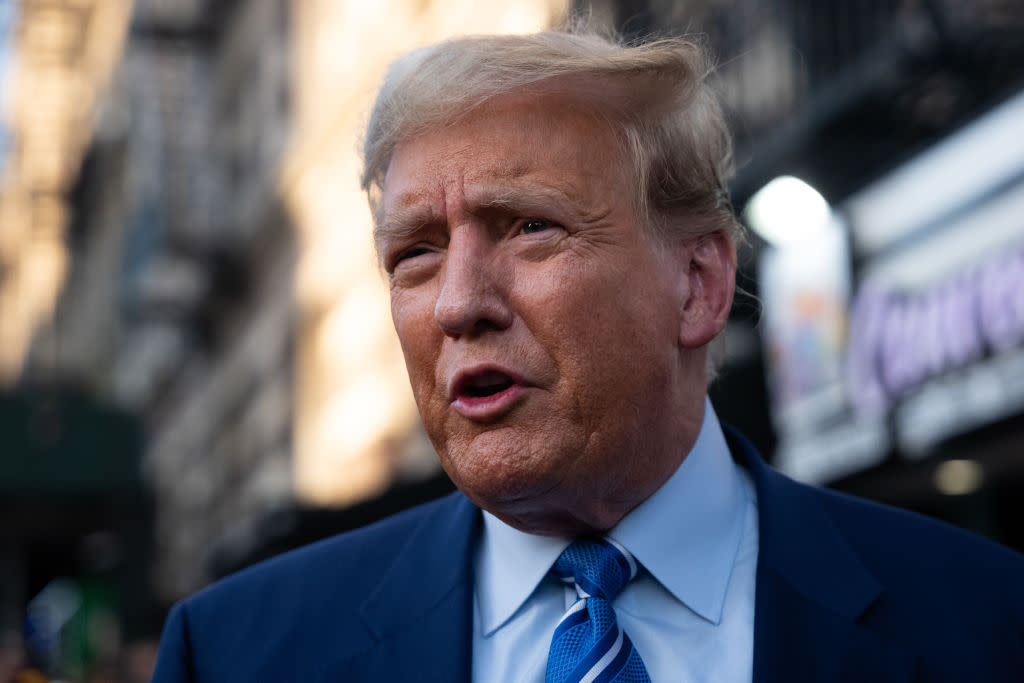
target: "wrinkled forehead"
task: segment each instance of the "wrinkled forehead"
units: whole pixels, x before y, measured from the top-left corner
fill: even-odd
[[[397,144],[385,177],[377,219],[376,239],[414,230],[416,225],[436,221],[454,209],[468,213],[484,208],[507,208],[542,213],[548,208],[561,210],[566,217],[583,218],[599,208],[606,211],[612,203],[628,209],[632,203],[630,175],[620,143],[607,119],[565,97],[516,95],[497,98],[454,122],[423,131]]]
[[[525,85],[510,83],[507,90],[489,80],[483,87],[479,78],[455,84],[450,89],[431,97],[406,86],[389,94],[387,106],[377,104],[388,115],[379,117],[376,109],[368,131],[363,186],[375,217],[379,217],[381,196],[390,164],[396,149],[408,141],[441,127],[456,125],[463,121],[484,115],[490,110],[512,103],[519,103],[525,111],[547,101],[558,103],[561,109],[572,112],[578,116],[602,120],[611,125],[609,129],[626,149],[627,131],[646,104],[636,98],[636,87],[617,78],[595,74],[554,75]],[[635,155],[634,145],[629,144],[630,157]]]
[[[627,176],[624,148],[607,119],[576,99],[558,94],[515,93],[494,98],[456,120],[420,131],[401,140],[395,147],[384,179],[382,201],[385,210],[396,205],[397,199],[409,193],[411,183],[417,191],[436,189],[430,185],[459,181],[463,191],[480,191],[477,185],[517,187],[532,183],[553,184],[570,194],[581,195],[588,185],[598,185],[609,180],[624,181]]]
[[[444,122],[409,133],[398,140],[388,161],[382,189],[385,201],[389,195],[393,197],[397,180],[403,176],[398,170],[417,165],[427,165],[440,177],[459,168],[469,175],[464,179],[493,181],[527,179],[536,172],[562,172],[570,184],[578,176],[584,180],[594,176],[619,178],[625,174],[629,155],[619,130],[604,113],[574,93],[539,91],[530,90],[501,95]]]

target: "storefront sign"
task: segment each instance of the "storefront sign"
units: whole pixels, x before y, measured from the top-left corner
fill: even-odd
[[[886,413],[899,401],[928,381],[970,364],[987,355],[1001,353],[1024,343],[1024,245],[1001,252],[970,268],[916,292],[894,291],[867,281],[858,291],[853,308],[848,356],[848,385],[852,402],[861,414],[879,416]]]

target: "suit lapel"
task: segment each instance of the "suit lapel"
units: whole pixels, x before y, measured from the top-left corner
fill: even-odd
[[[770,569],[758,572],[755,624],[754,681],[758,683],[789,683],[794,681],[837,682],[907,683],[914,680],[917,663],[912,655],[893,642],[884,640],[852,619],[834,611],[799,592],[786,577]]]
[[[860,621],[876,602],[884,601],[884,587],[869,571],[844,539],[820,502],[821,493],[794,482],[767,467],[747,440],[732,429],[726,429],[727,439],[735,458],[750,471],[758,494],[759,550],[756,586],[754,637],[754,683],[861,681],[899,682],[912,681],[917,664],[912,655],[867,629]]]
[[[471,669],[473,585],[472,560],[475,540],[478,536],[479,510],[457,492],[426,516],[397,553],[392,564],[383,574],[376,590],[369,594],[359,611],[375,640],[371,648],[355,657],[334,663],[324,677],[325,681],[351,680],[469,682]]]

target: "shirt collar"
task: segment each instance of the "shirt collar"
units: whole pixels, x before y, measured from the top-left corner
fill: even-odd
[[[476,560],[476,597],[482,629],[485,636],[489,636],[507,622],[529,597],[548,572],[561,553],[570,544],[570,539],[529,534],[511,527],[488,512],[483,511],[484,523],[483,533]]]
[[[704,417],[698,437],[692,449],[676,471],[654,494],[627,515],[608,535],[629,550],[654,578],[674,596],[703,618],[715,624],[720,623],[727,589],[742,536],[746,497],[741,474],[732,459],[718,420],[710,401],[706,400]]]
[[[627,548],[666,590],[706,620],[719,624],[725,595],[742,532],[743,508],[742,485],[710,401],[706,401],[701,428],[693,448],[673,475],[654,494],[632,511],[607,534]],[[571,539],[522,533],[485,511],[483,533],[476,560],[476,600],[484,636],[488,636],[505,624],[528,599]]]

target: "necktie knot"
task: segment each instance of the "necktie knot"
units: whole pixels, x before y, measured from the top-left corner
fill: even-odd
[[[579,598],[562,617],[553,634],[546,670],[545,683],[650,683],[650,679],[638,652],[630,639],[618,625],[612,601],[637,574],[638,564],[625,548],[610,539],[574,541],[557,559],[552,571],[566,582],[574,585]]]
[[[620,545],[610,539],[578,540],[563,551],[552,569],[565,583],[574,583],[581,597],[596,596],[611,602],[636,575],[638,568],[635,559]]]

